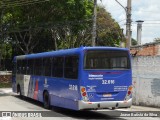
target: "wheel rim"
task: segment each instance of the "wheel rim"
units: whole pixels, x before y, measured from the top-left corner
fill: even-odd
[[[49,104],[51,104],[49,102],[49,98],[48,93],[45,93],[44,96],[44,106],[45,108],[49,108]]]

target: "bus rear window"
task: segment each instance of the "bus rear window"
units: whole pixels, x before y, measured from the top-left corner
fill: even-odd
[[[94,51],[96,50],[90,50],[85,53],[84,64],[84,69],[130,69],[130,63],[129,56],[127,51],[110,50],[105,51],[100,50]]]

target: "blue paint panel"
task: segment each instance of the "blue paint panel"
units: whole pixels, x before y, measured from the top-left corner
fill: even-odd
[[[51,100],[51,104],[56,106],[68,108],[77,109],[77,106],[74,105],[77,105],[77,102],[79,98],[78,90],[79,92],[78,85],[79,87],[78,82],[78,80],[71,80],[59,78],[60,79],[56,78],[52,78],[54,79],[48,79],[48,85],[49,85],[48,89],[50,92]],[[70,88],[70,84],[71,85],[77,86],[77,90],[72,90],[68,88]]]
[[[63,98],[55,96],[52,96],[51,100],[52,98],[52,105],[60,107],[65,108],[76,110],[78,110],[78,101],[74,101],[70,99]]]
[[[84,70],[82,74],[83,78],[82,76],[83,81],[82,86],[85,86],[86,88],[87,93],[89,98],[89,101],[93,102],[104,101],[123,101],[127,93],[128,87],[132,85],[131,76],[131,70],[98,70],[100,71],[94,70]],[[93,75],[101,76],[97,78],[91,77]],[[110,97],[106,97],[107,94],[111,94],[111,96]]]
[[[38,80],[38,90],[41,90],[38,93],[38,97],[37,97],[39,101],[43,102],[43,91],[46,90],[49,92],[50,96],[51,105],[56,106],[67,108],[73,109],[77,110],[78,109],[77,102],[79,98],[79,95],[78,90],[79,92],[78,84],[78,80],[72,80],[61,78],[55,78],[40,76],[31,76],[31,78],[29,86],[29,92],[28,97],[35,99],[34,98],[34,92],[36,80]],[[77,86],[77,90],[71,90],[69,89],[69,85],[73,85]],[[45,84],[45,81],[47,81],[47,84]]]
[[[71,109],[78,110],[78,100],[82,100],[80,92],[80,86],[85,86],[87,90],[87,94],[91,102],[104,101],[121,101],[125,98],[127,90],[125,91],[114,91],[114,86],[129,86],[132,84],[131,81],[131,70],[120,70],[122,71],[114,70],[83,70],[84,56],[84,52],[87,50],[122,50],[127,51],[129,50],[124,48],[102,47],[79,47],[81,48],[76,48],[72,49],[55,51],[48,52],[28,55],[15,57],[14,60],[16,63],[16,59],[27,59],[38,58],[43,57],[41,58],[52,56],[63,56],[76,54],[80,55],[79,66],[79,75],[77,80],[66,79],[62,78],[47,77],[43,76],[31,76],[31,79],[29,85],[28,97],[33,98],[34,98],[34,92],[36,84],[36,80],[38,80],[38,89],[37,100],[43,102],[43,91],[46,90],[49,92],[51,103],[51,105],[56,106],[67,108]],[[116,84],[109,84],[111,85],[106,84],[102,84],[102,79],[100,80],[89,80],[89,74],[93,74],[93,72],[97,73],[98,72],[103,75],[103,80],[114,80]],[[105,98],[103,94],[112,94],[113,99],[108,100],[104,99],[104,100],[101,98]],[[95,91],[91,91],[90,85],[91,86],[97,86],[93,89],[95,89]],[[112,73],[117,73],[115,74],[110,74]],[[15,81],[14,78],[13,81]]]

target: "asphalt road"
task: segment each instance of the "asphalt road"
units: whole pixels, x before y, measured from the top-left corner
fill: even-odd
[[[41,103],[28,98],[22,99],[17,95],[11,92],[11,89],[0,89],[0,114],[2,114],[2,112],[6,111],[10,112],[11,111],[15,113],[14,116],[15,117],[0,117],[0,120],[29,120],[27,119],[36,120],[51,120],[49,119],[56,120],[62,120],[81,119],[109,119],[132,120],[147,120],[145,119],[154,120],[160,120],[160,117],[127,117],[124,115],[131,115],[131,113],[135,113],[136,116],[135,110],[136,111],[159,111],[160,113],[160,109],[152,108],[153,109],[142,107],[137,107],[133,106],[129,109],[122,109],[114,110],[114,111],[109,109],[101,110],[83,111],[76,111],[65,109],[54,107],[50,110],[47,110],[43,108],[43,104]],[[37,113],[41,112],[39,116],[37,117],[29,116],[31,117],[26,116],[28,117],[24,116],[29,113],[29,114],[33,112]],[[42,115],[47,117],[39,117]],[[117,114],[121,114],[121,116],[120,116]],[[117,116],[117,115],[120,117],[114,117]],[[25,112],[26,110],[27,112],[27,113]],[[46,116],[51,116],[49,117]]]

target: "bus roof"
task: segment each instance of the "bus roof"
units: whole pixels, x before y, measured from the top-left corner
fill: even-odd
[[[105,50],[103,49],[108,50],[118,50],[127,51],[129,50],[125,48],[111,47],[104,47],[96,46],[94,47],[81,47],[77,48],[65,49],[54,51],[45,52],[32,54],[24,55],[17,56],[14,58],[14,62],[16,59],[27,59],[25,58],[30,59],[43,57],[56,56],[60,56],[74,54],[81,54],[79,53],[83,50]]]

